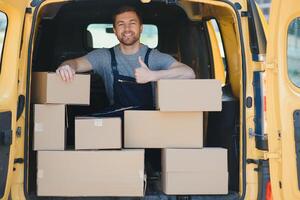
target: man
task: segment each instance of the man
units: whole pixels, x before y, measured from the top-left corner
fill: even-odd
[[[134,8],[126,6],[121,8],[113,15],[113,26],[114,32],[120,43],[116,46],[110,49],[103,48],[95,50],[82,57],[65,61],[60,65],[56,71],[64,81],[68,82],[73,80],[76,72],[84,72],[93,70],[101,76],[104,81],[106,90],[110,103],[115,108],[133,107],[142,108],[149,108],[153,107],[153,92],[151,82],[161,79],[191,79],[195,78],[194,71],[186,65],[177,61],[169,55],[162,53],[157,50],[152,50],[140,42],[140,36],[143,29],[141,16]]]

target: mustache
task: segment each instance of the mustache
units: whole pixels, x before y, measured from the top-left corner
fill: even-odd
[[[125,31],[127,32],[123,32],[122,35],[129,34],[134,34],[134,32],[132,31]]]

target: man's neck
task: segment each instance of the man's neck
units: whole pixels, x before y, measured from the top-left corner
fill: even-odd
[[[125,45],[121,43],[120,44],[120,49],[123,54],[130,55],[134,54],[138,52],[140,47],[140,42],[136,42],[135,44],[128,46],[129,45]]]

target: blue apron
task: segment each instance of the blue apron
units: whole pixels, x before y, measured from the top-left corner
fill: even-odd
[[[106,109],[99,113],[95,113],[94,116],[101,117],[121,117],[123,131],[124,126],[124,111],[132,109],[137,110],[153,110],[154,108],[153,93],[152,84],[151,82],[144,84],[138,84],[135,78],[127,76],[120,75],[118,71],[116,58],[115,57],[115,53],[113,48],[109,49],[111,56],[111,65],[113,76],[113,90],[114,96],[113,98],[114,102],[113,106]],[[148,175],[153,176],[155,171],[160,171],[160,149],[145,149],[145,168]],[[148,48],[144,60],[145,64],[148,66],[149,55],[152,49]],[[124,134],[122,130],[122,145],[123,147],[124,138]]]
[[[119,74],[117,61],[116,60],[114,49],[110,47],[109,51],[111,56],[111,66],[113,77],[113,98],[114,104],[111,106],[105,109],[99,113],[92,114],[92,116],[103,117],[122,117],[123,119],[123,114],[124,110],[128,110],[132,109],[139,110],[153,110],[154,108],[153,93],[152,84],[151,82],[143,84],[137,83],[135,78],[127,76],[121,75]],[[144,60],[145,64],[148,66],[149,55],[152,49],[148,48]]]

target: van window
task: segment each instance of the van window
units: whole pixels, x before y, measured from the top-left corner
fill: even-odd
[[[300,87],[300,64],[299,66],[300,60],[300,17],[298,17],[291,22],[288,29],[287,53],[288,71],[288,75],[291,81],[298,87]]]
[[[270,10],[271,0],[256,0],[256,1],[258,4],[263,13],[267,20],[269,20],[269,16]]]
[[[221,59],[221,60],[222,61],[218,62],[217,58],[214,58],[215,66],[215,78],[221,80],[221,81],[224,85],[226,81],[226,78],[227,64],[226,57],[223,42],[220,29],[218,23],[215,19],[211,19],[209,22],[211,23],[216,37],[216,41],[218,46],[218,48],[217,48],[219,52],[217,53]],[[215,54],[216,54],[216,52],[212,52]],[[215,56],[219,57],[217,55]]]
[[[87,28],[87,40],[88,48],[109,48],[114,46],[119,43],[113,31],[113,25],[111,24],[89,24]],[[153,25],[145,24],[143,26],[143,31],[141,35],[141,41],[142,43],[147,45],[151,48],[153,48],[157,47],[158,43],[158,31],[157,26]]]
[[[5,13],[4,15],[4,13],[0,11],[0,61],[2,61],[2,52],[5,36],[7,25],[7,17]],[[0,74],[1,72],[1,68],[2,64],[0,64]]]

